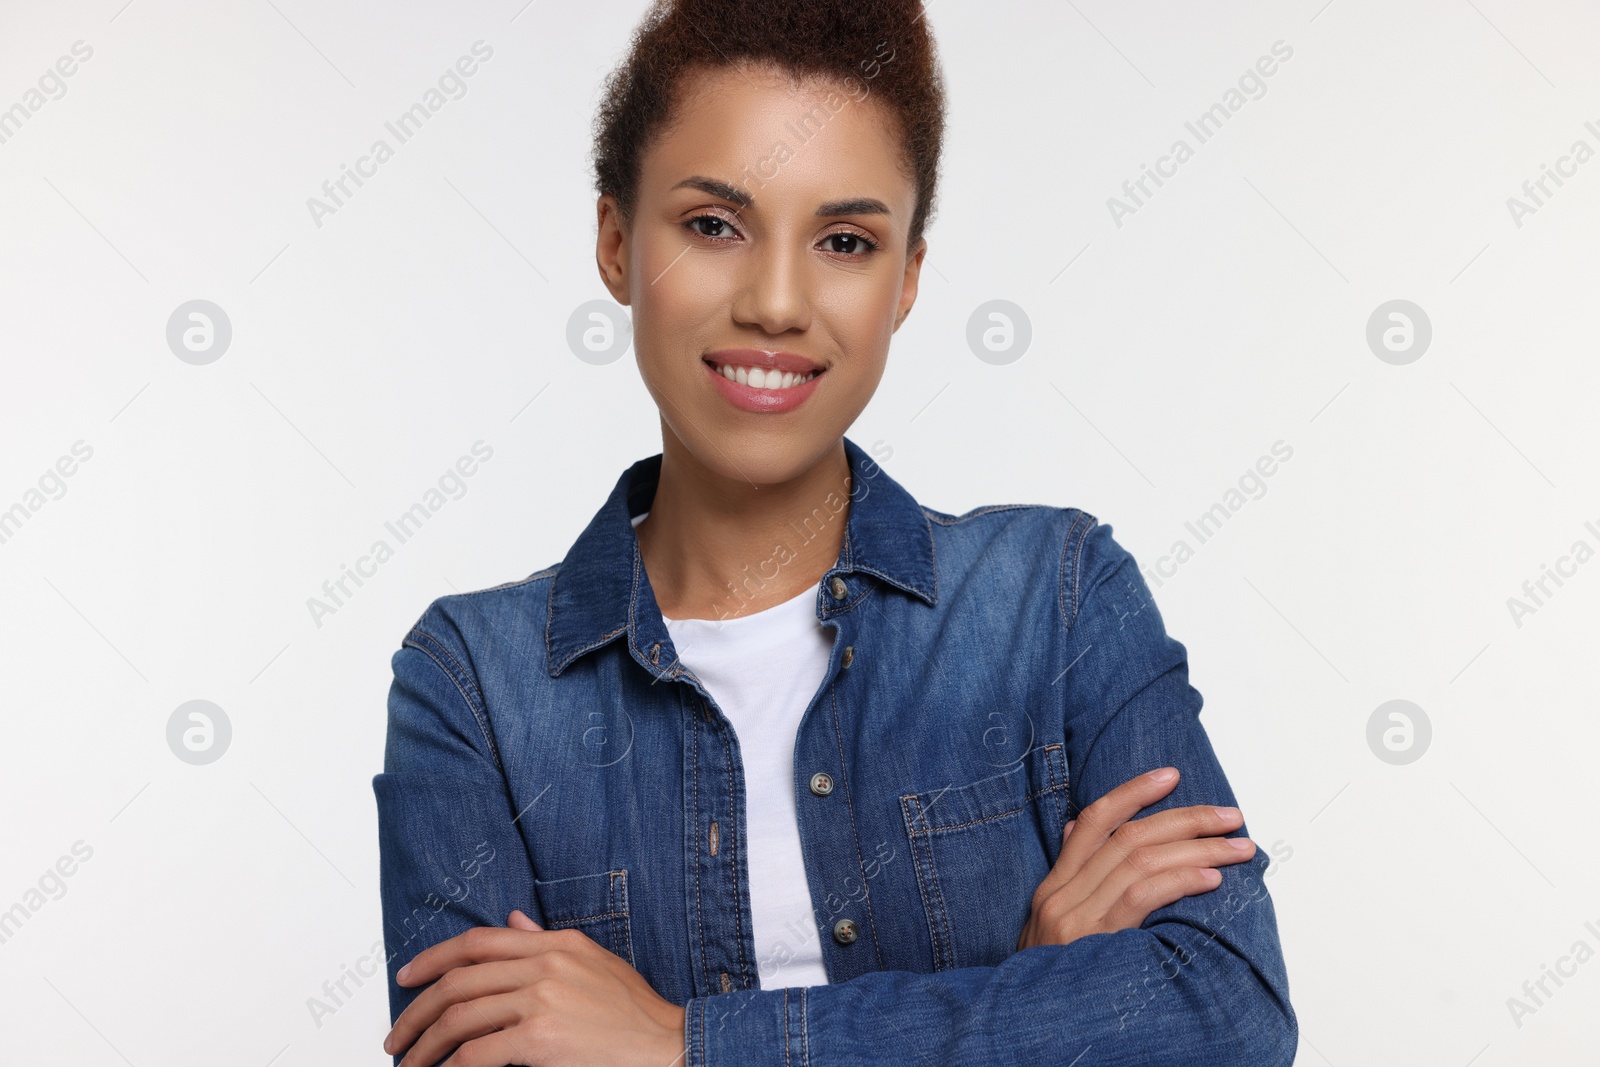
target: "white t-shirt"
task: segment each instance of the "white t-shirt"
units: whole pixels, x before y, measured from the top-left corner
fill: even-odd
[[[760,989],[828,985],[800,846],[796,810],[794,748],[800,720],[825,676],[833,638],[816,617],[817,588],[812,587],[791,599],[766,609],[722,620],[663,618],[680,660],[699,679],[734,726],[746,782],[747,851],[753,927]],[[633,517],[635,527],[646,516]]]

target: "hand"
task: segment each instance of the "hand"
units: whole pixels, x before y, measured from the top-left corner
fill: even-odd
[[[409,1047],[400,1067],[431,1067],[454,1049],[449,1067],[587,1067],[670,1067],[685,1057],[684,1009],[661,998],[629,963],[576,930],[545,931],[519,910],[511,912],[508,928],[476,927],[418,953],[396,978],[403,987],[438,981],[420,994],[401,1014],[383,1045],[391,1055]]]
[[[1239,810],[1202,805],[1170,809],[1130,822],[1132,815],[1169,794],[1178,782],[1178,770],[1169,767],[1143,774],[1106,793],[1065,826],[1060,858],[1034,893],[1030,916],[1018,941],[1018,951],[1039,944],[1065,944],[1089,934],[1139,928],[1150,913],[1185,896],[1201,894],[1219,886],[1222,875],[1215,867],[1249,860],[1256,850],[1250,839],[1217,837],[1243,824]]]

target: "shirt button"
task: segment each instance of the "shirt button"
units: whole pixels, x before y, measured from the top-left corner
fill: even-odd
[[[843,650],[842,663],[842,668],[849,668],[853,662],[854,656],[853,646],[848,646]]]
[[[830,580],[830,590],[833,596],[837,600],[844,600],[848,594],[848,589],[846,584],[841,577],[835,576]]]
[[[852,919],[841,919],[833,926],[833,936],[836,942],[842,945],[848,945],[856,941],[859,934],[858,924]]]
[[[831,794],[833,787],[833,781],[830,775],[824,772],[817,772],[810,778],[810,788],[814,795],[825,796]]]

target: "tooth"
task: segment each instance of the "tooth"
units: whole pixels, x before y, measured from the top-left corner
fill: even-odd
[[[766,379],[764,370],[758,366],[750,370],[748,377],[748,383],[751,387],[758,388],[766,387]]]
[[[793,372],[784,372],[781,381],[781,387],[788,388],[794,384],[797,375]]]
[[[730,380],[736,380],[736,377],[734,369],[731,365],[724,365],[719,369],[724,377]]]
[[[736,368],[735,374],[737,383],[743,385],[748,384],[748,373],[745,367],[741,366]]]

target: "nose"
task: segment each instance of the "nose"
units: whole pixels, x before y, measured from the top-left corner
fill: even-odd
[[[804,253],[786,241],[770,239],[745,261],[749,273],[742,280],[732,308],[732,316],[738,324],[756,327],[768,334],[775,335],[808,328],[810,316],[810,295],[808,288],[807,262]]]

